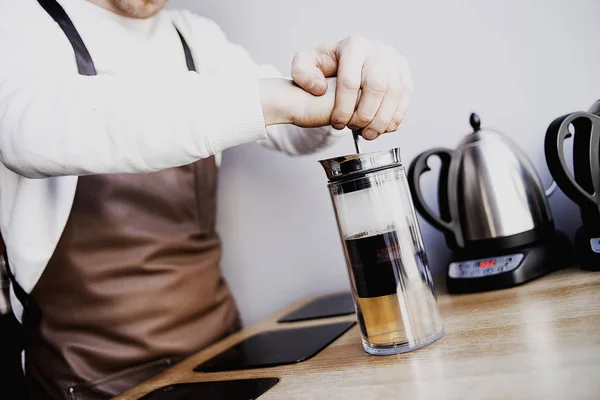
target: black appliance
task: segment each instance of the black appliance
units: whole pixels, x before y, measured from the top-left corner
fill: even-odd
[[[582,221],[582,225],[577,231],[575,237],[575,255],[577,263],[584,268],[592,270],[600,270],[600,100],[591,108],[589,113],[583,112],[572,113],[558,118],[551,123],[546,133],[545,146],[546,159],[550,172],[560,188],[569,198],[579,206]],[[564,140],[573,136],[573,175],[569,170],[564,153]]]

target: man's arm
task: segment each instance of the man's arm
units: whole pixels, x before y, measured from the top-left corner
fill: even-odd
[[[212,41],[224,65],[237,66],[242,70],[234,74],[226,70],[206,76],[187,71],[154,78],[150,82],[148,77],[80,76],[70,71],[45,71],[39,63],[23,62],[23,43],[13,41],[9,32],[0,27],[0,53],[5,55],[0,66],[0,162],[16,173],[31,178],[102,173],[148,172],[190,163],[236,145],[266,138],[265,125],[288,123],[306,123],[318,126],[327,124],[333,105],[332,96],[316,98],[290,82],[278,79],[259,80],[256,66],[234,46]],[[314,115],[294,120],[292,110],[306,110],[309,99],[316,105]]]
[[[258,81],[254,79],[208,79],[192,72],[165,76],[150,83],[145,79],[104,76],[89,77],[72,75],[50,76],[31,72],[3,62],[0,68],[0,161],[10,169],[26,177],[37,178],[52,176],[99,173],[146,172],[187,164],[235,145],[265,138],[265,123],[261,106]]]
[[[341,136],[350,134],[345,127],[362,130],[365,139],[372,140],[384,133],[398,130],[411,101],[413,89],[411,73],[405,57],[401,56],[393,47],[359,37],[352,36],[336,42],[328,42],[315,49],[298,53],[292,63],[291,75],[295,83],[313,96],[303,101],[320,103],[319,97],[332,95],[333,107],[327,102],[328,119],[321,125],[305,124],[304,117],[312,118],[311,114],[297,104],[291,110],[294,115],[294,126],[271,126],[267,128],[267,137],[259,143],[291,154],[304,154],[326,146]],[[228,41],[225,35],[215,23],[186,11],[175,13],[178,20],[197,41],[197,46],[203,46],[205,52],[215,54],[217,58],[228,61],[219,67],[219,73],[235,75],[251,72],[262,78],[281,76],[274,68],[263,65],[259,67],[254,63],[246,50]],[[297,127],[322,126],[328,127],[313,129],[302,129]],[[280,102],[285,102],[286,98],[280,96],[275,99]],[[330,125],[344,131],[331,130]],[[335,77],[340,84],[335,85],[336,80],[326,80]]]
[[[382,132],[400,123],[392,118],[390,126],[382,122],[382,111],[394,109],[400,99],[398,86],[380,78],[382,68],[396,74],[395,64],[386,63],[379,51],[367,51],[369,46],[360,41],[342,41],[329,56],[314,60],[305,56],[296,60],[293,74],[299,86],[281,79],[258,79],[258,68],[243,49],[228,42],[216,24],[188,13],[181,13],[177,26],[186,28],[188,38],[205,38],[195,47],[219,60],[222,67],[207,77],[191,72],[179,73],[156,78],[149,82],[147,77],[81,76],[68,72],[45,73],[38,65],[22,66],[17,55],[26,52],[0,24],[0,54],[5,55],[0,67],[0,162],[15,172],[30,178],[101,173],[148,172],[186,164],[236,145],[266,138],[265,125],[288,124],[311,128],[327,125],[332,121],[340,128],[345,125],[374,128]],[[307,134],[299,143],[307,149],[316,146]],[[345,86],[336,88],[335,79],[324,80],[336,74],[344,78]],[[370,72],[361,79],[359,67],[365,64]],[[398,107],[409,102],[411,96],[405,96]],[[311,131],[319,147],[324,142]],[[317,79],[322,84],[316,88],[310,84]],[[340,71],[334,70],[331,64],[338,62]],[[364,95],[358,100],[359,90]],[[322,72],[317,66],[326,67]]]
[[[208,55],[218,62],[218,70],[211,72],[225,76],[252,75],[262,79],[261,92],[263,101],[273,101],[272,108],[277,113],[276,108],[281,106],[284,101],[287,108],[292,107],[292,102],[288,95],[284,96],[276,94],[279,90],[298,89],[296,85],[290,85],[284,88],[278,88],[268,81],[274,78],[286,78],[276,68],[268,64],[258,65],[252,58],[246,49],[229,41],[226,35],[215,22],[186,10],[171,11],[175,23],[189,41],[194,43],[193,48],[200,51],[199,60]],[[338,131],[330,127],[329,114],[323,121],[322,127],[314,128],[305,128],[294,125],[288,120],[278,124],[269,124],[270,117],[269,112],[265,110],[266,136],[257,142],[266,147],[292,155],[311,153],[336,141],[337,137],[346,133]],[[311,95],[304,97],[308,93],[292,92],[299,97],[294,96],[299,103],[296,107],[296,112],[301,113],[307,101],[315,101],[322,110],[332,111],[333,97],[326,101]],[[329,91],[332,97],[335,91]],[[313,107],[313,111],[320,111]],[[302,120],[295,123],[301,124]]]

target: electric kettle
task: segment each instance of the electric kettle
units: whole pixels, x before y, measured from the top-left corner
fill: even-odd
[[[576,233],[575,240],[575,251],[578,264],[586,269],[600,270],[600,99],[592,107],[589,113],[583,112],[572,113],[558,118],[550,124],[546,134],[545,143],[545,151],[548,167],[557,184],[566,195],[579,206],[583,225]],[[573,176],[569,170],[564,155],[564,140],[574,135],[573,148]],[[573,134],[569,130],[571,125]]]
[[[447,285],[450,292],[476,291],[508,287],[525,282],[564,265],[559,259],[557,251],[567,254],[570,246],[567,239],[556,232],[546,197],[554,190],[555,184],[545,193],[539,178],[527,156],[506,136],[494,130],[481,128],[480,119],[476,114],[471,114],[470,121],[473,132],[465,137],[456,150],[439,148],[426,151],[418,156],[412,163],[409,170],[409,182],[416,208],[425,220],[444,233],[448,245],[454,253],[454,261],[449,265]],[[423,173],[430,170],[427,163],[432,156],[437,156],[441,161],[438,189],[439,216],[433,213],[426,203],[421,191],[420,178]]]

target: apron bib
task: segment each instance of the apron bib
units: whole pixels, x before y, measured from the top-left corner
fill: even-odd
[[[112,397],[157,374],[174,362],[203,348],[238,329],[240,325],[235,303],[220,271],[221,243],[215,229],[217,172],[214,156],[188,165],[147,174],[113,174],[84,176],[79,178],[71,213],[55,251],[30,296],[39,307],[40,321],[35,329],[28,329],[28,344],[26,350],[26,373],[32,399],[98,399]],[[96,75],[94,64],[82,40],[66,13],[55,0],[37,0],[59,25],[72,43],[80,75]],[[191,53],[183,37],[179,34],[189,70],[195,70]]]

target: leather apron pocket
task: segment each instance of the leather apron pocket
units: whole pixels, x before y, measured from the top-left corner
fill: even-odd
[[[67,398],[70,400],[103,400],[112,398],[153,377],[164,371],[172,365],[172,359],[165,358],[160,360],[129,368],[92,381],[79,384],[72,386],[67,389]]]

